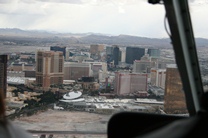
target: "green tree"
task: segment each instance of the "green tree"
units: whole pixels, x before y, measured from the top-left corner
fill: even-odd
[[[47,91],[49,92],[45,92],[41,95],[38,97],[42,100],[38,101],[43,104],[48,104],[53,103],[57,100],[55,100],[55,94],[53,92]]]

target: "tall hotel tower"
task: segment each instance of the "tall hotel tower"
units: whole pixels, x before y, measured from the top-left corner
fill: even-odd
[[[43,87],[44,90],[48,90],[49,86],[55,84],[63,84],[63,78],[64,74],[63,69],[64,59],[63,54],[62,52],[46,51],[38,51],[37,54],[36,72],[36,83],[42,87]]]
[[[169,114],[182,114],[187,113],[187,111],[185,99],[185,95],[184,95],[182,83],[179,72],[176,66],[177,65],[172,64],[168,64],[170,65],[167,65],[166,74],[165,93],[164,98],[164,111]]]

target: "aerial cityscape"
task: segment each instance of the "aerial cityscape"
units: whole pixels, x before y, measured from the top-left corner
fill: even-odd
[[[183,66],[183,58],[180,53],[179,46],[173,42],[180,42],[177,37],[174,37],[173,32],[177,30],[174,22],[170,22],[167,10],[172,10],[172,8],[164,8],[165,1],[152,0],[152,5],[150,0],[35,0],[0,0],[0,80],[0,134],[8,129],[1,129],[7,127],[4,123],[17,125],[17,128],[22,128],[28,132],[35,138],[107,138],[108,128],[110,120],[118,113],[123,113],[127,112],[131,114],[163,116],[170,115],[176,117],[192,116],[189,103],[193,103],[187,94],[191,91],[187,87],[194,87],[194,85],[182,84],[180,75],[182,75],[183,83],[193,79],[193,82],[200,82],[200,88],[196,92],[199,94],[201,90],[201,78],[204,91],[208,91],[208,45],[207,6],[208,2],[205,0],[187,0],[189,10],[182,9],[180,15],[185,18],[185,12],[190,11],[191,25],[184,25],[186,34],[193,32],[188,29],[192,25],[195,41],[187,41],[193,44],[196,43],[196,49],[201,72],[191,79],[185,77],[194,65],[195,69],[192,73],[198,72],[198,62],[192,60]],[[15,127],[8,133],[11,137],[17,134],[23,133]],[[119,134],[121,124],[132,130],[123,119],[118,124]],[[188,50],[193,52],[194,45],[187,45]],[[177,51],[177,62],[175,59],[175,54],[173,48]],[[139,118],[145,123],[152,121]],[[176,9],[184,7],[176,5]],[[192,53],[190,57],[194,57],[195,53]],[[132,123],[133,121],[137,124],[136,120],[132,118]],[[138,122],[143,128],[143,123]],[[184,72],[180,71],[184,66]],[[199,103],[195,97],[195,103]],[[187,54],[185,50],[182,55]],[[158,1],[160,4],[153,4]],[[112,130],[115,132],[115,125]],[[126,117],[128,122],[130,117]],[[185,100],[184,91],[187,99]]]
[[[140,40],[141,44],[136,41],[126,41],[126,38],[137,40],[134,36],[117,36],[122,37],[123,45],[121,42],[106,40],[105,43],[91,42],[108,38],[106,36],[100,35],[87,35],[88,39],[85,36],[76,38],[71,36],[67,39],[74,39],[69,41],[63,36],[47,36],[49,35],[39,37],[31,36],[29,37],[9,35],[1,36],[0,43],[0,66],[1,70],[0,79],[0,92],[5,95],[7,117],[31,132],[39,134],[39,131],[73,131],[72,135],[76,136],[82,134],[89,135],[89,137],[105,137],[107,124],[109,119],[113,114],[124,111],[133,112],[140,112],[162,114],[188,115],[182,85],[172,49],[168,40],[163,41],[155,40],[153,46],[151,41],[146,40],[144,41]],[[205,46],[200,46],[198,50],[199,59],[204,87],[206,89],[208,78],[206,75],[208,68],[205,63],[207,58]],[[17,32],[21,33],[24,31],[13,29]],[[6,29],[12,32],[12,29]]]

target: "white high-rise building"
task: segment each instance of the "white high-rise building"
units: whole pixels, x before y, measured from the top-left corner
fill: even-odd
[[[152,67],[150,76],[151,84],[151,85],[163,88],[164,90],[165,88],[166,74],[166,69],[159,69],[153,68]]]
[[[126,51],[125,50],[121,50],[121,62],[125,62],[126,56]]]
[[[91,64],[91,68],[93,72],[93,76],[95,79],[99,79],[99,70],[103,70],[101,71],[105,74],[107,71],[107,63],[103,62],[84,62],[82,63],[87,63]]]

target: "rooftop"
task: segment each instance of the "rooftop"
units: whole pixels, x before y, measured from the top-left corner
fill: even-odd
[[[167,64],[167,68],[177,68],[177,65],[175,64]]]
[[[162,101],[158,101],[155,99],[144,99],[138,98],[134,101],[137,103],[141,103],[152,104],[164,104],[164,102]]]
[[[63,98],[67,100],[73,100],[81,96],[83,94],[79,91],[75,91],[77,92],[74,91],[72,92],[70,92],[64,95]]]
[[[25,82],[27,79],[31,80],[35,80],[35,78],[19,77],[11,77],[7,76],[7,83],[10,84],[25,84]]]

